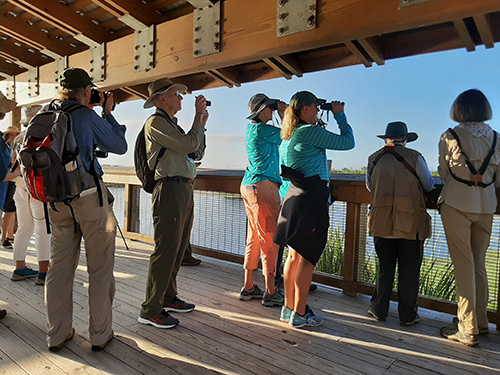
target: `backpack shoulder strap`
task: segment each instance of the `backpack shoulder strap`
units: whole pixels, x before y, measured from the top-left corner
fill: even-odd
[[[166,151],[166,148],[162,146],[155,162],[155,164],[153,170],[154,172],[156,169],[160,159],[162,158]],[[166,118],[160,114],[155,112],[149,118],[157,117],[161,117]],[[144,134],[145,137],[145,124],[143,128]]]

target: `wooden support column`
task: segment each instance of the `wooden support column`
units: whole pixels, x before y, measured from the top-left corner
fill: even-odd
[[[494,40],[492,32],[487,19],[486,20],[486,15],[482,14],[473,17],[475,23],[480,35],[481,39],[483,43],[486,48],[493,48],[494,46]]]
[[[125,183],[125,200],[124,227],[124,231],[129,232],[131,231],[131,214],[133,210],[133,204],[132,193],[133,185],[129,184],[130,183]]]
[[[359,234],[360,217],[361,207],[361,203],[352,203],[348,202],[347,205],[345,237],[344,254],[344,262],[343,279],[346,283],[343,290],[344,293],[350,295],[356,295],[357,267],[358,260],[357,257],[357,245]]]

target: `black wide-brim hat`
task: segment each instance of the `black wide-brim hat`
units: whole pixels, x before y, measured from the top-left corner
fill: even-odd
[[[404,122],[398,121],[396,122],[392,122],[387,125],[386,129],[385,134],[381,135],[377,135],[377,137],[384,139],[388,138],[392,139],[401,138],[406,136],[406,142],[413,142],[418,138],[418,134],[414,132],[408,132],[407,126]]]

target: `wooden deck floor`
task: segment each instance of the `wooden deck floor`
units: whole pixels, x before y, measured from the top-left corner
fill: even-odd
[[[471,348],[439,338],[439,328],[451,321],[452,316],[421,309],[422,322],[412,327],[399,326],[394,305],[386,323],[372,321],[365,312],[369,300],[366,296],[350,297],[335,289],[320,286],[308,299],[315,312],[325,315],[325,324],[318,328],[296,330],[278,321],[279,309],[263,307],[258,300],[243,302],[238,299],[243,274],[241,266],[204,257],[201,267],[182,267],[178,281],[181,297],[197,304],[197,309],[191,314],[178,314],[181,322],[177,329],[161,330],[136,323],[140,304],[143,299],[149,256],[152,246],[130,241],[131,251],[124,250],[122,240],[117,240],[115,275],[117,281],[114,308],[114,328],[116,337],[103,352],[91,352],[88,340],[87,276],[85,270],[85,259],[83,254],[74,287],[74,316],[75,338],[57,354],[48,351],[45,344],[45,319],[43,301],[43,287],[35,286],[33,280],[16,282],[9,281],[13,267],[11,251],[0,250],[0,306],[8,309],[8,315],[0,323],[0,374],[115,374],[119,375],[152,374],[296,374],[304,375],[331,374],[500,374],[500,333],[490,324],[490,334],[480,338],[479,348]],[[32,249],[27,260],[33,267],[36,263]]]

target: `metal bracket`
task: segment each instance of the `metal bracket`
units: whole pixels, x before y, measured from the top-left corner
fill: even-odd
[[[316,28],[316,0],[277,0],[277,36],[280,37],[308,30]]]
[[[156,26],[152,25],[141,30],[136,30],[134,33],[134,71],[137,72],[143,71],[147,71],[154,68],[155,42],[155,27]]]
[[[208,55],[220,52],[221,48],[220,24],[221,14],[220,1],[200,9],[198,8],[194,10],[193,35],[193,54],[194,58]]]
[[[38,67],[32,67],[28,69],[28,96],[31,97],[38,96],[39,94],[39,74]]]
[[[0,72],[0,76],[6,79],[6,90],[5,95],[8,99],[16,101],[15,100],[16,95],[15,86],[15,76],[13,75],[9,75]]]
[[[96,46],[90,47],[90,76],[93,82],[100,82],[105,80],[106,53],[106,49],[105,42]]]
[[[55,75],[54,79],[56,83],[56,89],[58,88],[58,84],[60,75],[68,66],[68,60],[67,56],[59,56],[59,57],[55,59]]]
[[[399,0],[399,9],[410,6],[430,1],[431,0]]]

